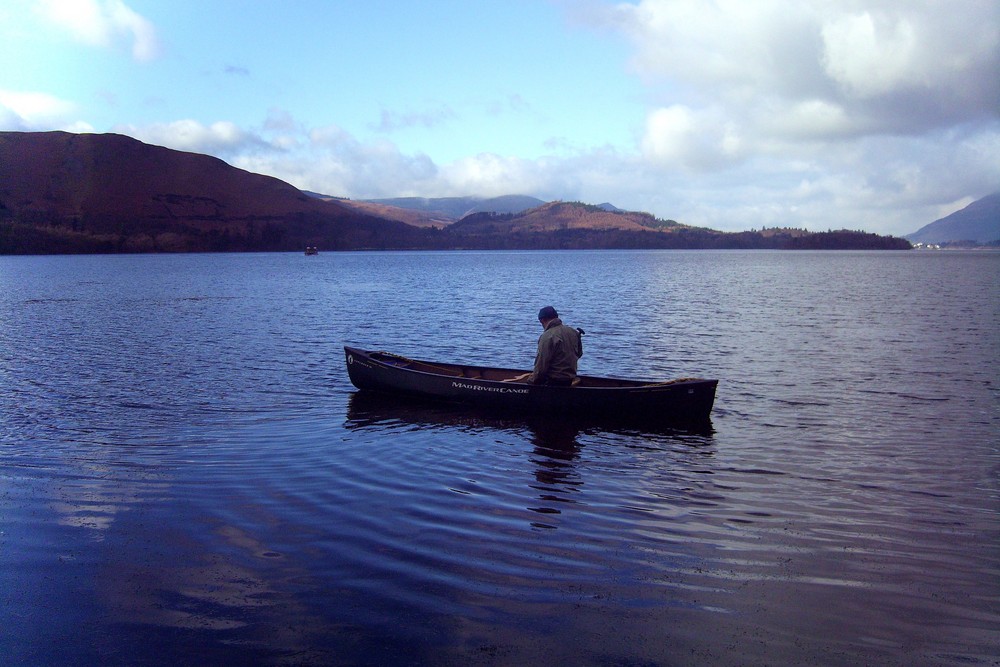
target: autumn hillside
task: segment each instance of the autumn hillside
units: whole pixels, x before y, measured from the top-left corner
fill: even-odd
[[[122,135],[0,132],[0,252],[74,252],[256,250],[300,249],[305,246],[348,247],[380,246],[405,241],[412,227],[351,210],[337,203],[309,197],[284,181],[238,169],[214,157],[153,146]]]
[[[596,206],[572,202],[551,202],[521,213],[495,215],[486,213],[473,215],[461,220],[452,227],[452,232],[471,234],[493,232],[500,230],[510,233],[527,233],[550,232],[561,230],[613,230],[636,232],[646,232],[680,225],[671,221],[659,221],[651,215],[646,213],[609,211]]]

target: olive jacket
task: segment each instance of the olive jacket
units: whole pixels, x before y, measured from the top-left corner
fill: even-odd
[[[570,384],[576,377],[578,360],[583,354],[581,334],[577,329],[564,325],[560,318],[551,320],[539,339],[533,371],[527,381],[536,384]]]

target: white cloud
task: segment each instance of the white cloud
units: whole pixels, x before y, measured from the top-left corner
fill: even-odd
[[[765,109],[764,117],[758,121],[758,125],[767,136],[783,136],[792,141],[799,139],[838,139],[856,134],[858,129],[855,123],[849,118],[846,110],[837,103],[819,99],[809,99],[771,109]]]
[[[204,125],[194,120],[186,119],[172,122],[155,124],[141,127],[132,125],[117,125],[113,131],[131,136],[145,142],[185,151],[206,153],[222,156],[230,156],[237,155],[262,143],[254,134],[238,127],[235,123],[224,121]]]
[[[742,151],[742,143],[735,125],[714,109],[698,112],[681,104],[652,111],[647,118],[646,130],[642,142],[643,153],[652,161],[663,164],[675,164],[679,167],[701,169],[722,167],[739,159]]]
[[[358,198],[415,195],[433,196],[439,187],[438,168],[430,158],[423,154],[405,155],[391,141],[381,140],[364,143],[339,126],[331,125],[315,128],[304,128],[288,113],[272,110],[262,130],[243,142],[246,148],[232,159],[233,164],[245,169],[278,177],[300,188],[331,195]]]
[[[902,94],[906,100],[913,92],[937,95],[946,94],[953,102],[960,100],[970,107],[966,111],[975,114],[983,111],[995,113],[1000,80],[997,74],[1000,63],[1000,5],[974,0],[968,0],[950,5],[905,3],[897,6],[832,16],[824,22],[821,30],[824,47],[823,69],[847,96],[865,100]]]
[[[18,116],[27,125],[40,125],[68,115],[74,111],[76,105],[48,94],[39,92],[0,90],[0,104]]]
[[[77,111],[77,105],[46,93],[33,91],[16,91],[0,89],[0,129],[16,131],[35,131],[55,129],[74,132],[93,132],[93,127],[87,123],[71,118]]]
[[[516,157],[502,156],[490,153],[484,153],[454,161],[442,167],[443,189],[452,195],[471,194],[482,196],[500,196],[508,194],[533,193],[546,188],[548,178],[544,162],[521,159]]]
[[[746,133],[776,130],[772,123],[759,128],[754,120],[768,117],[758,112],[762,106],[822,104],[831,109],[839,107],[847,116],[845,124],[861,132],[890,132],[902,126],[907,132],[924,131],[971,119],[996,116],[1000,105],[1000,7],[994,0],[958,0],[952,3],[900,2],[893,0],[872,0],[841,3],[813,0],[791,3],[780,0],[719,0],[710,4],[697,0],[641,0],[638,4],[618,3],[603,19],[630,39],[636,51],[631,65],[656,94],[677,105],[722,107]],[[829,133],[821,124],[819,136]]]
[[[7,107],[0,103],[0,131],[25,131],[27,130],[22,117]]]
[[[885,21],[878,24],[869,12],[839,17],[824,25],[821,31],[824,45],[824,70],[851,94],[864,98],[889,93],[899,88],[928,83],[926,72],[916,69],[920,44],[913,24],[904,18],[891,22]]]
[[[44,17],[67,30],[78,40],[88,45],[106,48],[113,47],[123,40],[129,42],[132,56],[135,60],[145,62],[159,56],[160,46],[155,27],[150,21],[133,10],[122,0],[38,0],[38,4]]]

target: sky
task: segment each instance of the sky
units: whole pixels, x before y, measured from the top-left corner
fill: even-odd
[[[214,155],[240,168],[277,177],[305,190],[351,198],[531,195],[542,199],[605,203],[692,225],[730,231],[779,227],[858,230],[905,235],[1000,188],[1000,0],[169,0],[0,0],[0,131],[120,132],[151,144]]]

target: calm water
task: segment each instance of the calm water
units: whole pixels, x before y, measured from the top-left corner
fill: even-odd
[[[604,252],[49,257],[0,258],[0,662],[6,665],[141,664],[376,664],[527,665],[998,664],[1000,655],[1000,253]],[[557,305],[568,323],[587,329],[582,372],[656,379],[698,375],[722,380],[710,430],[647,432],[511,420],[362,399],[348,383],[341,346],[348,344],[443,360],[528,368],[539,329],[533,315],[546,303]]]

